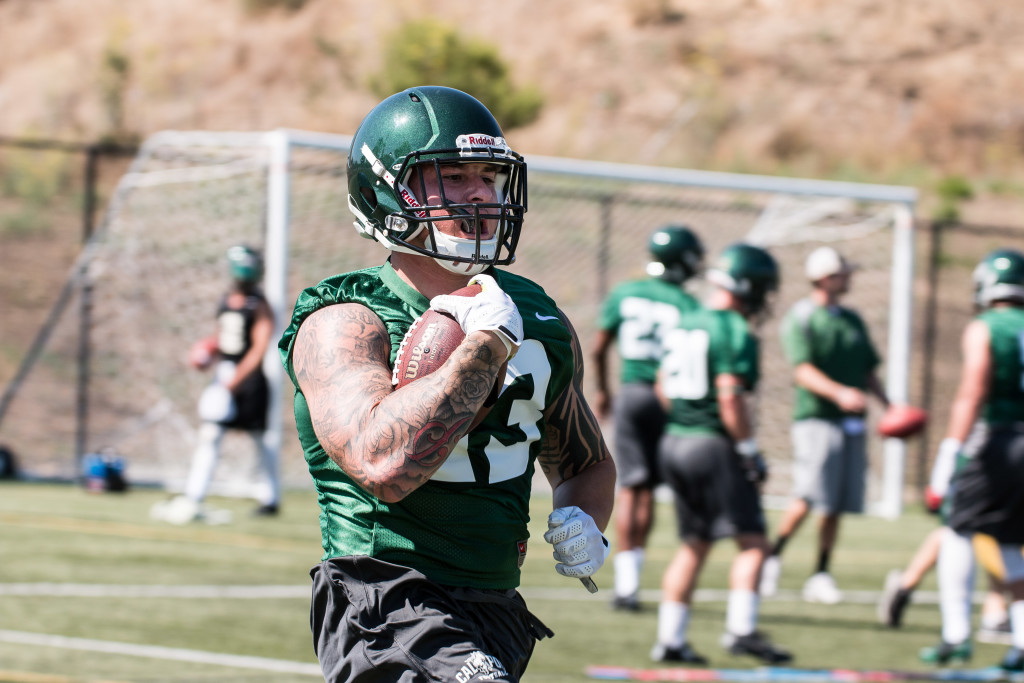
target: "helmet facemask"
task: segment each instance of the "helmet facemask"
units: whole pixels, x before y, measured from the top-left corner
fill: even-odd
[[[476,274],[493,265],[508,265],[514,262],[526,206],[525,164],[521,156],[511,151],[501,137],[460,135],[457,148],[416,151],[406,155],[393,174],[380,163],[374,163],[374,172],[392,189],[399,210],[384,217],[384,230],[375,229],[373,237],[391,249],[428,256],[450,272],[467,275]],[[442,172],[458,164],[488,164],[495,169],[493,184],[495,196],[493,201],[456,203],[448,198]],[[425,204],[428,193],[426,178],[429,172],[437,179],[436,203]],[[437,224],[446,222],[458,222],[461,236],[445,233]],[[494,227],[489,237],[483,238],[481,226]],[[367,146],[362,153],[368,158],[375,158]]]

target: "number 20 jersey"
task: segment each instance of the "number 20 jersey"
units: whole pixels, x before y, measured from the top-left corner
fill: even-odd
[[[667,333],[664,340],[665,354],[660,367],[662,391],[670,401],[667,432],[673,434],[727,434],[720,414],[715,380],[718,375],[727,374],[739,376],[746,391],[753,391],[759,379],[759,340],[749,330],[748,324],[739,313],[729,310],[700,310],[685,315],[680,319],[679,326]]]
[[[569,386],[574,371],[570,332],[560,318],[555,304],[536,283],[503,271],[489,271],[516,304],[524,321],[524,341],[509,365],[501,395],[481,424],[461,439],[431,480],[397,503],[385,503],[360,487],[327,455],[314,433],[305,399],[297,385],[290,353],[301,322],[318,309],[338,303],[357,303],[367,306],[384,322],[390,337],[392,366],[401,341],[412,322],[429,307],[429,301],[399,278],[389,264],[334,276],[303,292],[298,298],[292,320],[279,345],[286,370],[296,386],[294,406],[298,434],[318,497],[324,558],[363,555],[415,569],[441,584],[497,589],[516,588],[528,538],[529,502],[535,463],[545,428],[544,410]]]

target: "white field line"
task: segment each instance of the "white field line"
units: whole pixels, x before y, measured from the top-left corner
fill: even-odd
[[[27,596],[104,598],[113,597],[136,598],[166,598],[199,599],[217,598],[228,599],[290,599],[295,598],[310,599],[311,587],[299,585],[267,585],[245,586],[207,585],[137,585],[58,583],[0,583],[0,596]]]
[[[312,591],[308,585],[264,585],[242,586],[210,585],[129,585],[107,584],[45,583],[0,583],[0,596],[27,596],[105,598],[252,599],[309,599]],[[519,590],[528,599],[568,601],[605,600],[609,593],[608,589],[593,595],[574,586],[563,588],[536,588],[524,587]],[[880,597],[880,591],[857,591],[843,591],[843,602],[853,604],[876,604]],[[726,602],[729,591],[722,589],[697,589],[694,599],[699,602]],[[780,590],[765,601],[800,602],[802,598],[799,590]],[[912,594],[912,602],[922,604],[938,604],[938,592],[917,590]],[[641,590],[640,599],[656,603],[660,598],[660,589]],[[976,592],[973,599],[977,603],[983,599],[983,593]]]
[[[0,630],[0,642],[25,645],[133,656],[157,659],[226,666],[236,668],[299,674],[314,676],[323,676],[317,664],[272,659],[260,657],[225,654],[166,647],[60,636],[54,635],[5,630]]]

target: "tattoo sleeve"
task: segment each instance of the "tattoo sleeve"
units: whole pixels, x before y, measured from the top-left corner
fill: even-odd
[[[328,455],[358,484],[377,497],[388,502],[398,501],[427,481],[448,456],[456,442],[465,434],[492,386],[504,358],[477,335],[469,335],[442,368],[398,390],[393,389],[389,364],[390,340],[385,326],[373,312],[359,304],[341,304],[322,309],[309,317],[300,327],[293,352],[294,371],[307,402],[315,434]]]
[[[597,420],[583,396],[583,356],[579,341],[574,329],[564,314],[560,312],[562,320],[570,330],[574,369],[572,380],[567,388],[549,409],[546,429],[537,461],[550,481],[559,481],[570,478],[594,464],[610,457]]]

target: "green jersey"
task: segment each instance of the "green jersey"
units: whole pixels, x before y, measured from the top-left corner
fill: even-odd
[[[667,431],[676,435],[699,434],[727,434],[721,418],[715,381],[718,375],[728,374],[740,377],[746,391],[754,391],[759,379],[759,340],[752,334],[746,321],[739,313],[729,310],[700,310],[682,315],[678,327],[667,332],[664,340],[666,352],[661,364],[661,389],[670,402]]]
[[[463,437],[429,481],[397,503],[385,503],[360,487],[328,456],[313,431],[307,404],[295,378],[291,354],[298,329],[310,314],[329,305],[357,302],[371,309],[384,322],[390,337],[392,366],[401,340],[414,320],[429,307],[429,300],[400,279],[389,264],[334,276],[299,294],[291,322],[278,345],[286,369],[296,387],[293,404],[298,435],[318,496],[324,558],[365,555],[418,570],[437,583],[478,588],[503,589],[517,587],[528,536],[529,503],[534,465],[545,429],[544,412],[569,385],[574,371],[570,331],[561,319],[555,304],[536,283],[502,271],[488,271],[517,305],[524,322],[524,342],[509,364],[501,396],[480,425]]]
[[[1024,354],[1024,308],[999,306],[982,312],[978,317],[989,329],[992,376],[982,415],[984,420],[990,424],[1001,425],[1024,421]]]
[[[662,353],[662,339],[666,331],[675,327],[681,314],[698,309],[699,302],[679,286],[656,278],[625,281],[612,290],[603,303],[598,320],[598,328],[615,333],[621,360],[621,383],[640,382],[651,384],[655,381],[658,366]]]
[[[820,306],[808,297],[795,303],[782,322],[781,329],[782,346],[787,358],[793,367],[808,362],[837,383],[863,390],[867,388],[869,379],[881,361],[863,321],[855,311],[839,306]],[[838,419],[852,414],[844,413],[837,404],[802,387],[796,386],[793,417],[798,420],[807,418]]]

